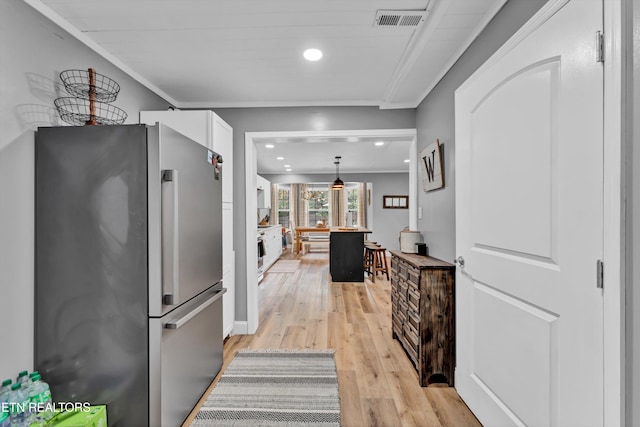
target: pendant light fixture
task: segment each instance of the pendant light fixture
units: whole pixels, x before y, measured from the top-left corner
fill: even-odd
[[[344,187],[344,182],[340,179],[339,174],[339,167],[341,156],[337,156],[335,157],[336,161],[334,163],[336,166],[336,178],[332,185],[332,189],[338,190],[339,189],[343,189]]]

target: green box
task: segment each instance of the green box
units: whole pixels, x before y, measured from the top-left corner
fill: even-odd
[[[106,406],[102,405],[97,406],[90,406],[89,411],[79,410],[60,412],[56,411],[55,416],[46,424],[47,426],[64,427],[108,427],[107,420],[107,413]]]

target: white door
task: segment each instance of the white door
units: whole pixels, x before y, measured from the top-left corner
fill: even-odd
[[[596,263],[603,256],[603,67],[596,60],[595,33],[602,29],[602,4],[596,0],[551,1],[456,92],[456,251],[465,263],[457,267],[457,353],[456,386],[462,398],[486,426],[603,426],[603,298],[596,279]]]

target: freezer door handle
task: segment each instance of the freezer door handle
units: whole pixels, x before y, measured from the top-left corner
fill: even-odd
[[[178,329],[200,313],[212,304],[221,298],[222,298],[223,294],[227,292],[227,288],[223,288],[197,307],[185,315],[178,319],[168,321],[165,325],[165,329]]]
[[[162,170],[162,177],[163,190],[162,197],[162,268],[163,298],[163,304],[168,305],[174,305],[178,303],[179,272],[179,189],[178,170]]]

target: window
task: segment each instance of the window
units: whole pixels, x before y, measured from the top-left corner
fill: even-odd
[[[324,222],[326,225],[328,218],[328,210],[329,202],[328,191],[325,186],[323,190],[312,189],[313,197],[310,197],[308,201],[308,223],[311,227],[319,222]]]
[[[358,226],[358,194],[359,192],[357,188],[347,189],[347,217],[346,226]]]
[[[289,228],[290,205],[290,201],[289,194],[290,194],[289,189],[279,189],[278,192],[278,224],[285,228]]]

